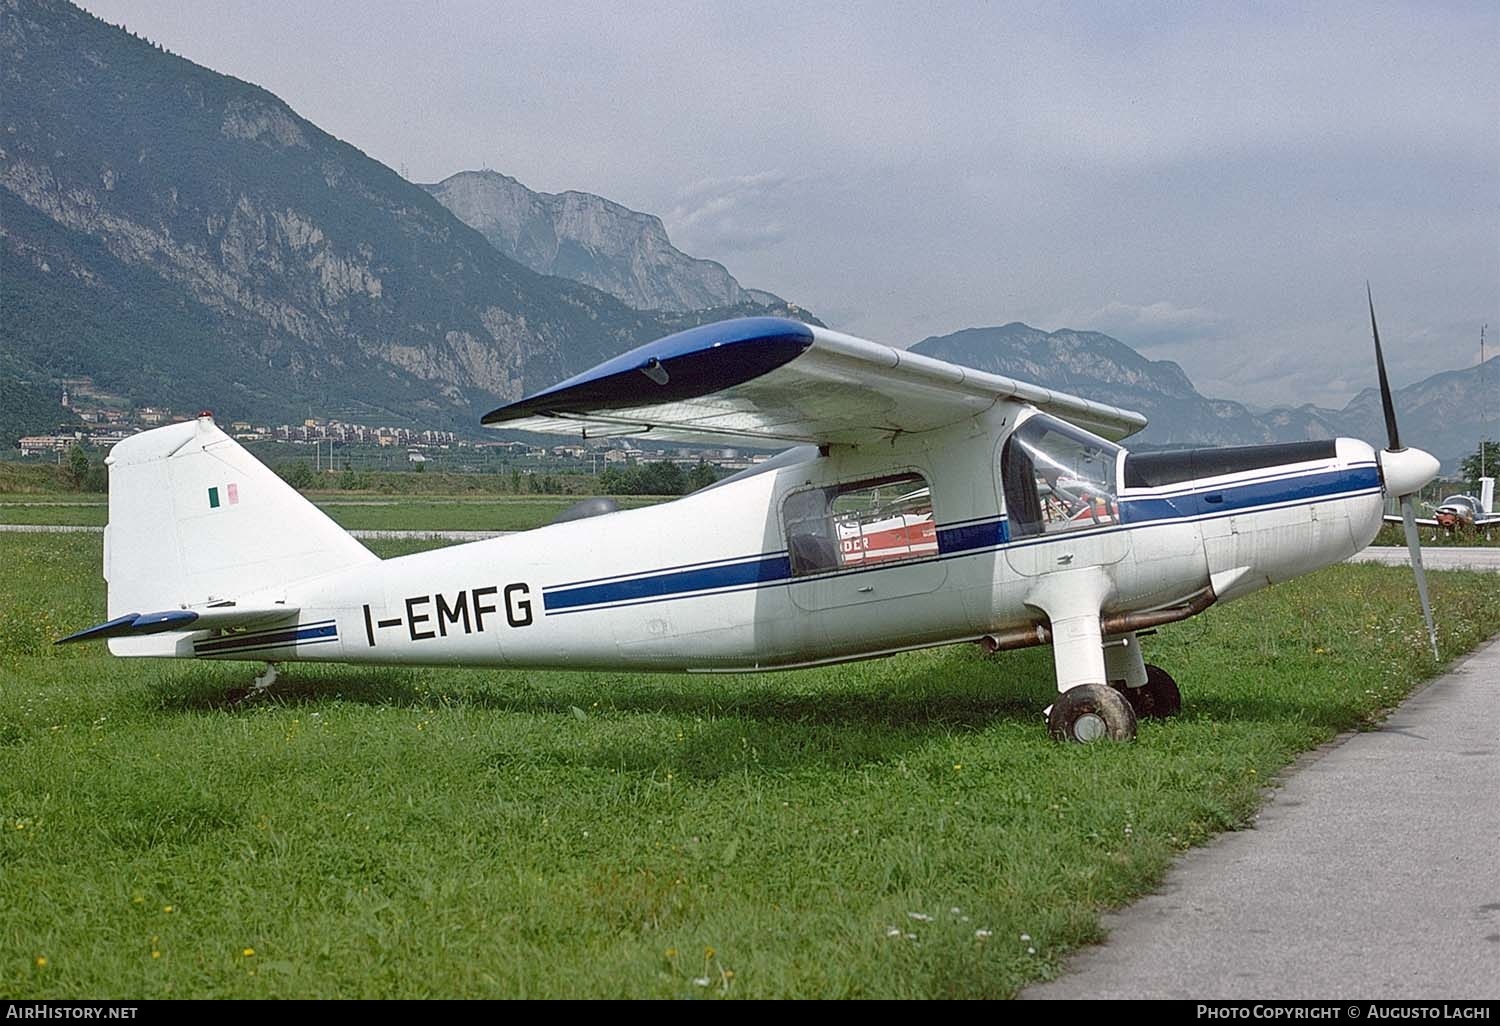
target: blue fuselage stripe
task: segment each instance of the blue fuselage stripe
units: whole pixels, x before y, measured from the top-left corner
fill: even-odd
[[[998,518],[979,522],[974,522],[952,527],[938,527],[938,551],[942,556],[1001,545],[1010,539],[1006,519]]]
[[[564,610],[580,606],[629,601],[778,581],[791,577],[789,558],[782,554],[770,557],[619,581],[544,592],[544,607],[547,611]]]
[[[1089,530],[1090,534],[1124,530],[1147,523],[1199,519],[1247,509],[1346,497],[1380,488],[1378,473],[1372,465],[1292,477],[1224,484],[1166,497],[1124,498],[1121,503],[1121,524]],[[795,582],[785,551],[707,566],[687,568],[579,585],[548,586],[544,591],[544,609],[549,614],[628,606],[710,593],[721,594]],[[1002,516],[938,527],[938,560],[968,556],[1012,544],[1008,520]],[[896,570],[912,564],[904,561],[887,565],[849,568],[819,577]],[[1063,535],[1029,537],[1020,544],[1037,544],[1059,540]]]
[[[300,644],[333,640],[337,639],[337,627],[335,622],[329,621],[309,626],[283,629],[279,631],[262,632],[252,635],[222,637],[195,643],[195,654],[200,655],[218,654],[256,649],[292,646]]]
[[[1201,487],[1189,493],[1165,497],[1126,498],[1121,504],[1121,520],[1125,525],[1222,513],[1319,498],[1376,488],[1380,485],[1378,471],[1371,465],[1281,479],[1231,483],[1215,487]]]

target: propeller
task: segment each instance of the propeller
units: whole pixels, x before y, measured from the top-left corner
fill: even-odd
[[[1399,498],[1405,536],[1434,659],[1439,659],[1435,628],[1422,561],[1418,530],[1416,525],[1413,495],[1437,475],[1439,465],[1436,459],[1422,450],[1401,446],[1393,400],[1383,357],[1370,287],[1367,281],[1367,294],[1382,403],[1389,445],[1378,457],[1387,490]]]

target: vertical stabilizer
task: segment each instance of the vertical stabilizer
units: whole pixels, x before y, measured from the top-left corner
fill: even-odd
[[[217,427],[209,415],[138,434],[117,444],[106,461],[109,468],[109,520],[105,535],[104,563],[110,617],[236,599],[290,582],[377,560],[376,556]]]

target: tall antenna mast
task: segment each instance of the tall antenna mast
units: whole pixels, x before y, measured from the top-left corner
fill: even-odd
[[[1480,478],[1487,476],[1485,468],[1486,444],[1488,440],[1487,417],[1487,402],[1485,386],[1485,333],[1488,323],[1484,323],[1481,328],[1480,351],[1480,400],[1481,422],[1480,457]]]

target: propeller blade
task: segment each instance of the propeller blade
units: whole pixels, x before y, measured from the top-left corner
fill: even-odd
[[[1417,526],[1415,520],[1414,504],[1410,495],[1405,495],[1400,498],[1405,536],[1416,581],[1422,611],[1428,632],[1434,660],[1439,660],[1439,656],[1434,622],[1422,560]]]
[[[1367,293],[1376,357],[1381,396],[1390,450],[1397,451],[1402,449],[1400,441],[1392,395],[1388,380],[1376,322],[1371,289],[1367,280]]]

